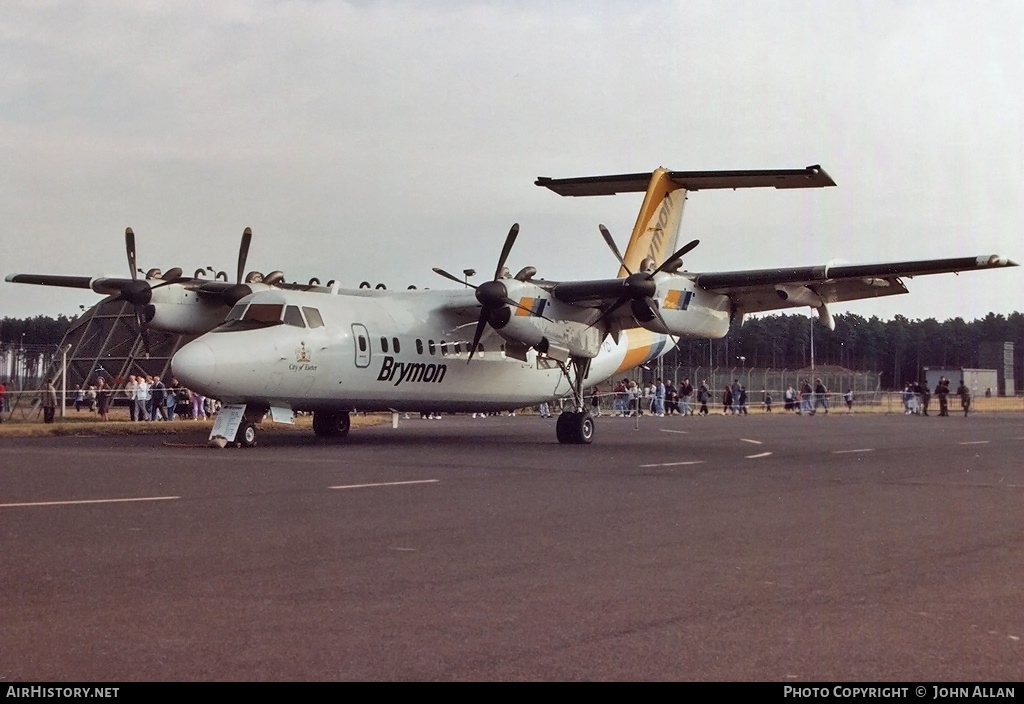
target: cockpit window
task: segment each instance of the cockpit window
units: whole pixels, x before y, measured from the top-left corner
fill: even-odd
[[[303,312],[310,328],[316,328],[324,326],[324,323],[318,309],[309,307],[303,307]]]
[[[246,309],[248,304],[244,303],[239,303],[234,306],[225,318],[225,322],[228,322],[241,319]]]
[[[305,326],[302,316],[297,306],[292,305],[288,305],[285,309],[283,322],[288,325],[297,327],[304,328]]]
[[[249,321],[267,323],[276,323],[281,321],[281,315],[283,306],[280,304],[251,304],[247,310],[242,320]]]
[[[237,305],[232,309],[231,314],[222,324],[215,328],[213,332],[223,332],[249,330],[268,327],[281,324],[284,308],[283,304],[263,304],[253,303],[246,308],[239,318],[235,316],[236,312],[240,307],[245,308],[242,304]],[[294,313],[298,314],[297,308]],[[300,322],[301,327],[301,316],[299,316]]]

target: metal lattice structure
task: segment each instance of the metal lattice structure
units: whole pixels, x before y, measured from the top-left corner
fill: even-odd
[[[170,362],[175,352],[194,337],[172,334],[152,329],[148,330],[149,349],[148,354],[132,304],[109,296],[73,322],[62,343],[68,348],[67,367],[67,388],[72,389],[79,385],[94,384],[100,374],[116,388],[122,386],[128,376],[141,374],[166,378],[170,375]],[[53,374],[54,379],[60,379],[59,359],[58,367]]]

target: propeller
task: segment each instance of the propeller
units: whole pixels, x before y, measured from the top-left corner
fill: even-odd
[[[121,293],[113,300],[121,300],[132,304],[147,358],[151,350],[146,323],[146,308],[149,304],[152,297],[152,288],[148,281],[137,279],[137,270],[136,248],[134,232],[129,226],[125,232],[125,246],[131,280],[121,285]]]
[[[221,299],[224,305],[232,307],[242,298],[252,293],[252,289],[243,280],[248,253],[251,242],[252,236],[251,228],[246,227],[241,237],[236,273],[236,280],[235,284],[221,293]]]
[[[631,303],[632,312],[639,322],[648,322],[656,317],[667,327],[657,304],[653,299],[657,289],[654,276],[672,265],[699,245],[699,240],[692,240],[668,257],[653,271],[632,272],[626,264],[608,229],[602,224],[598,226],[605,241],[628,275],[623,281],[623,290],[618,300],[588,327],[594,327],[610,316],[619,308],[627,303]]]
[[[493,279],[478,286],[469,283],[440,268],[432,268],[434,272],[454,282],[473,288],[477,299],[481,305],[481,311],[475,331],[467,364],[471,361],[488,324],[497,329],[504,327],[509,321],[511,317],[509,306],[523,310],[533,315],[538,315],[534,311],[509,298],[507,287],[500,279],[506,260],[519,233],[519,224],[515,222],[510,229],[500,254]],[[539,315],[546,320],[550,320],[545,316]]]

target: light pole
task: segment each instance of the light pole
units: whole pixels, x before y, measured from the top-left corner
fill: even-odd
[[[463,270],[465,278],[465,283],[468,288],[468,278],[475,275],[476,271],[472,268],[468,268]]]
[[[71,347],[70,343],[59,346],[62,356],[62,370],[61,374],[62,378],[61,401],[61,419],[65,418],[66,408],[67,382],[67,354]]]
[[[814,347],[814,317],[812,314],[809,319],[810,325],[810,367],[813,374],[815,368]]]

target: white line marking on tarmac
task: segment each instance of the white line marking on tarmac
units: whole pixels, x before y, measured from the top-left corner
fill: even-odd
[[[769,456],[773,454],[772,452],[765,452],[763,453],[747,456],[746,455],[746,459],[750,459],[761,458]]]
[[[657,464],[650,464],[640,465],[641,468],[649,468],[664,467],[679,466],[694,465],[704,463],[704,461],[685,461],[681,462],[677,462]]]
[[[752,439],[740,438],[741,441],[753,444],[760,445],[764,443],[761,441],[754,440]]]
[[[680,430],[666,429],[658,429],[662,432],[671,433],[688,434],[689,431]]]
[[[957,443],[963,445],[970,445],[987,444],[991,441],[987,440],[982,440],[978,441],[968,441]]]
[[[845,450],[833,451],[833,454],[842,454],[859,453],[870,452],[875,451],[871,448],[863,448],[859,449],[853,449]]]
[[[0,508],[17,507],[52,506],[67,505],[90,504],[117,503],[176,500],[182,498],[179,496],[165,496],[161,497],[147,497],[131,498],[111,499],[77,500],[41,502],[12,503],[4,504],[0,504]]]
[[[417,480],[382,483],[372,483],[352,485],[348,485],[330,486],[329,489],[338,489],[336,490],[380,487],[398,486],[419,484],[438,483],[439,479],[430,479],[428,480]]]

